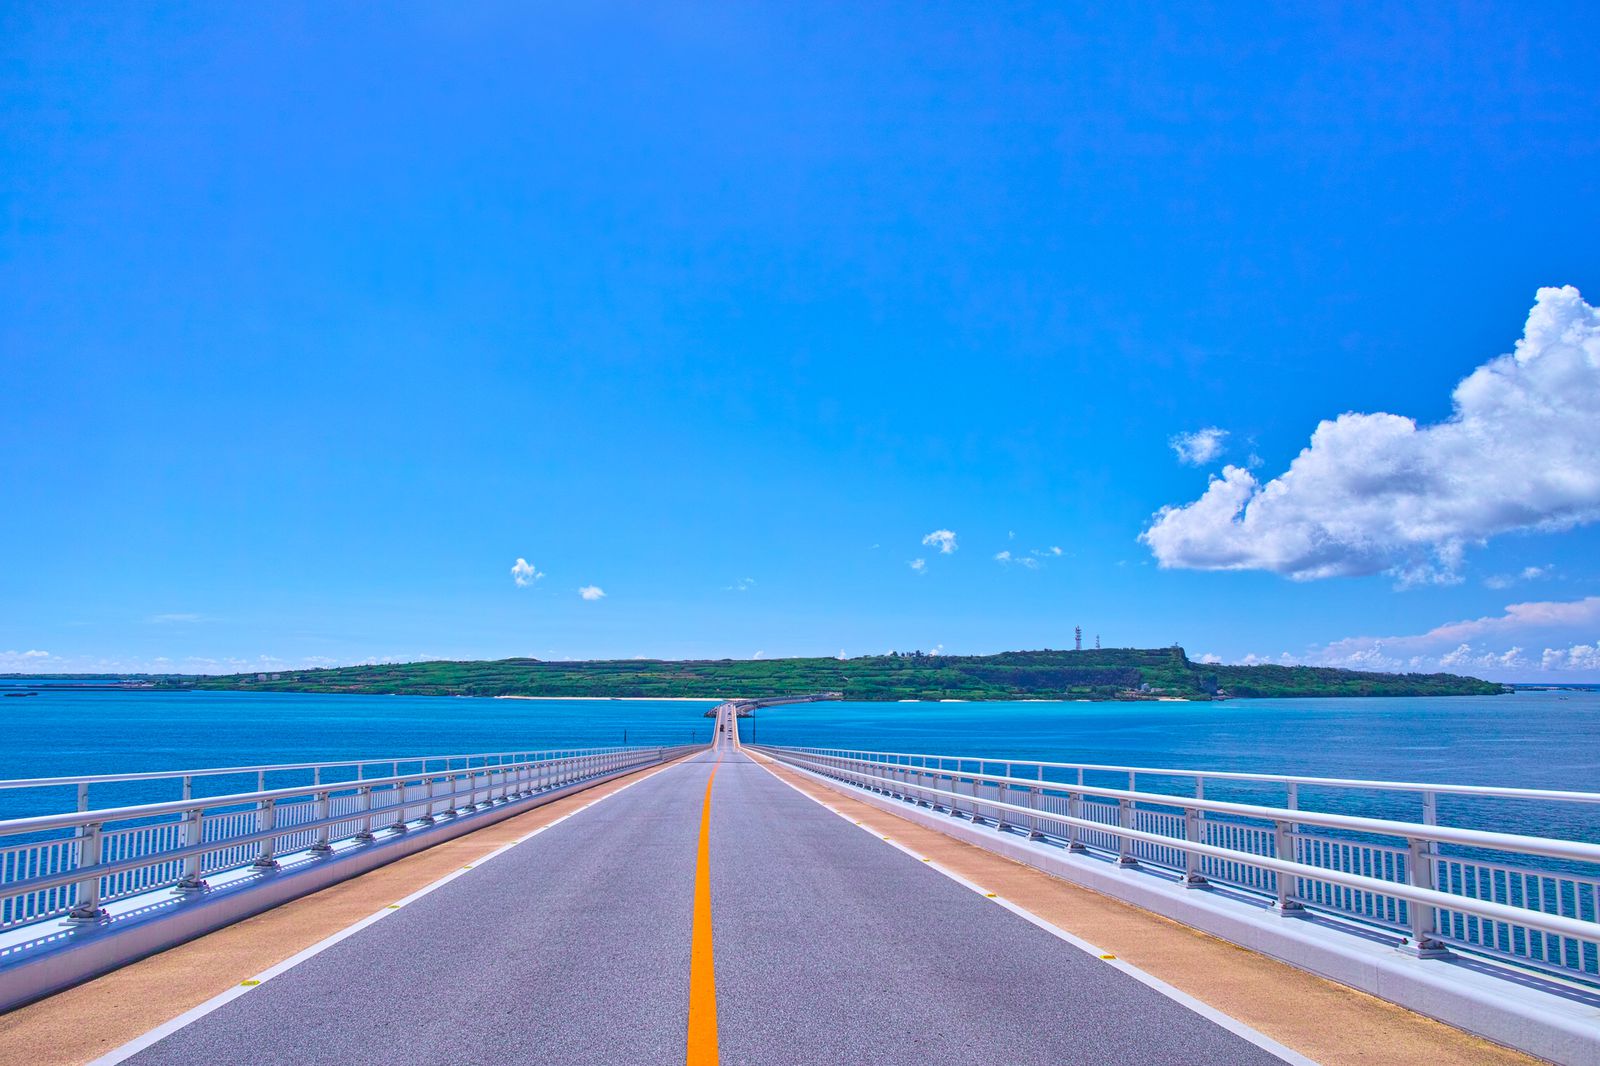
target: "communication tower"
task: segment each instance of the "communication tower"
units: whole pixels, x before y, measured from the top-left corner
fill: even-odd
[[[1082,651],[1082,631],[1081,626],[1075,626],[1075,651]]]
[[[1099,634],[1095,634],[1095,642],[1094,646],[1096,650],[1101,650],[1101,642]]]

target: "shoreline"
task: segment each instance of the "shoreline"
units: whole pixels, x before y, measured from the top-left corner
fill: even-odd
[[[671,697],[649,696],[543,696],[521,695],[496,695],[487,698],[496,699],[531,700],[538,701],[591,701],[614,702],[675,702],[712,703],[723,702],[721,697]]]

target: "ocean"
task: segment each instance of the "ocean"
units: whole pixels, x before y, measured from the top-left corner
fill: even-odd
[[[743,726],[758,742],[1005,758],[1600,791],[1600,692],[1520,692],[1496,697],[1241,700],[1212,703],[1157,702],[821,703],[765,708]],[[613,701],[101,690],[39,686],[39,696],[0,699],[4,741],[0,746],[0,779],[348,759],[376,760],[422,756],[642,743],[674,744],[710,738],[709,702]],[[1441,799],[1441,822],[1600,841],[1600,806]],[[1367,793],[1352,795],[1302,789],[1301,806],[1415,820],[1416,799]],[[70,789],[22,792],[0,790],[0,818],[72,808]],[[96,786],[90,796],[94,807],[172,798],[170,785]],[[1207,796],[1278,804],[1283,790],[1207,784]],[[199,794],[248,790],[254,776],[197,783]],[[1181,785],[1142,777],[1140,787],[1158,791]],[[1089,782],[1125,786],[1127,778],[1107,775]]]

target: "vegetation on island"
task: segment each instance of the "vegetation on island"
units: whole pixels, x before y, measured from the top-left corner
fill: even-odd
[[[1451,674],[1391,674],[1302,666],[1239,666],[1194,662],[1177,646],[1161,649],[1040,650],[973,656],[914,653],[856,657],[678,661],[640,660],[549,662],[526,658],[485,661],[439,661],[225,675],[152,678],[162,686],[225,690],[441,695],[653,698],[680,697],[718,698],[775,696],[837,691],[852,700],[945,699],[1207,699],[1241,697],[1405,696],[1497,694],[1506,690],[1498,684]]]

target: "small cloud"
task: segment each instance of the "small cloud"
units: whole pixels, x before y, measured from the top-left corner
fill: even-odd
[[[598,601],[607,595],[601,587],[594,585],[589,585],[579,588],[578,593],[584,601]]]
[[[1554,567],[1548,566],[1525,566],[1517,575],[1503,574],[1490,575],[1484,579],[1483,584],[1490,589],[1502,590],[1510,587],[1518,581],[1530,581],[1537,580],[1551,576]]]
[[[1168,443],[1181,462],[1189,465],[1200,466],[1210,462],[1222,453],[1229,432],[1215,426],[1203,428],[1189,433],[1181,433],[1170,438]]]
[[[49,652],[36,649],[22,651],[10,650],[0,651],[0,670],[26,672],[30,672],[45,665],[44,660],[52,658]]]
[[[1205,664],[1220,664],[1222,661],[1221,657],[1215,653],[1208,652],[1200,656],[1199,662]]]
[[[912,560],[908,563],[909,567],[915,572],[919,573],[924,573],[926,568],[926,561],[920,557]]]
[[[1003,565],[1015,564],[1030,569],[1037,569],[1039,564],[1037,559],[1031,556],[1014,556],[1010,551],[1003,551],[996,554],[995,559]]]
[[[759,660],[764,658],[765,654],[764,650],[756,650],[751,658]]]
[[[845,650],[841,648],[835,657],[839,660],[844,660],[847,658]]]
[[[746,592],[757,584],[754,578],[746,577],[740,579],[730,586],[724,586],[724,591]]]
[[[517,587],[527,587],[543,577],[544,573],[540,572],[524,558],[518,557],[510,571]]]
[[[953,531],[946,529],[938,529],[924,536],[921,541],[923,545],[936,548],[940,554],[953,554],[957,549],[957,536]]]

